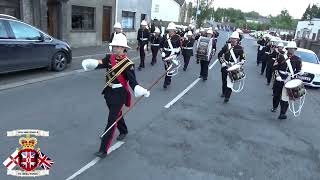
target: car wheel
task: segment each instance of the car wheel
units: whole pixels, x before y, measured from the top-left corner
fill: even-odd
[[[67,66],[67,57],[65,53],[61,52],[57,52],[52,58],[52,70],[57,71],[63,71]]]

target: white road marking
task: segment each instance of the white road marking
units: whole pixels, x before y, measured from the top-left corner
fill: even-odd
[[[211,70],[219,60],[220,59],[216,59],[210,66],[209,69]]]
[[[75,173],[66,179],[67,180],[71,180],[73,179],[84,172],[85,171],[96,164],[96,163],[100,161],[102,159],[99,157],[97,157],[94,159],[79,170]],[[109,154],[117,149],[122,146],[125,142],[121,141],[118,141],[118,142],[114,144],[114,145],[110,147],[107,154],[109,155]]]
[[[193,82],[185,89],[179,94],[171,101],[163,107],[168,108],[169,108],[174,104],[182,97],[193,87],[199,82],[201,78],[198,78]],[[213,65],[210,65],[209,69],[212,69],[214,65],[218,62],[218,59],[217,59],[211,64]]]
[[[77,56],[71,58],[77,59],[78,58],[82,58],[94,56],[106,55],[106,53],[101,53],[97,54],[93,54],[89,55]]]

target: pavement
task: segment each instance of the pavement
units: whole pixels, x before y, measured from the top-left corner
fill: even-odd
[[[272,88],[266,85],[266,79],[259,74],[259,69],[256,65],[256,40],[244,38],[243,43],[247,59],[245,69],[247,76],[244,90],[237,94],[233,93],[228,104],[224,104],[221,95],[221,81],[220,64],[212,61],[208,81],[204,82],[198,79],[200,68],[193,57],[186,72],[182,71],[173,78],[171,86],[167,89],[162,88],[163,80],[152,89],[150,97],[142,100],[125,117],[129,129],[129,133],[123,144],[103,159],[95,158],[94,153],[98,150],[100,142],[99,136],[105,128],[108,111],[101,93],[104,80],[104,70],[85,72],[79,70],[82,58],[103,58],[104,48],[93,48],[74,50],[74,62],[65,73],[73,72],[65,75],[35,82],[31,81],[44,76],[49,77],[61,73],[51,73],[44,70],[10,74],[2,77],[0,88],[17,83],[28,82],[15,87],[3,88],[0,92],[1,133],[0,160],[4,160],[19,146],[17,137],[6,137],[6,131],[16,129],[40,129],[50,131],[50,137],[38,137],[38,144],[42,151],[56,162],[50,170],[50,175],[40,178],[48,180],[72,179],[83,180],[117,179],[148,180],[179,179],[192,180],[199,179],[232,180],[320,180],[320,136],[319,131],[320,93],[319,89],[307,88],[307,97],[301,116],[296,118],[288,111],[288,119],[283,121],[277,119],[279,112],[271,114],[272,100]],[[144,71],[136,71],[137,79],[142,86],[148,87],[165,71],[159,57],[156,66],[150,66],[151,58],[149,54]],[[6,175],[4,165],[0,172],[0,180],[22,179]],[[220,50],[227,38],[227,34],[221,31],[217,48]],[[137,52],[130,50],[128,54],[138,65]],[[114,149],[119,142],[114,141]]]

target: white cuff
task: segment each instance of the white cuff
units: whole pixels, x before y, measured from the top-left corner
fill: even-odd
[[[134,89],[134,91],[135,97],[146,96],[144,97],[149,97],[150,96],[150,92],[146,89],[140,86],[141,85],[136,85]]]

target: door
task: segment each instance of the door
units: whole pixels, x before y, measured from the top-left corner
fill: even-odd
[[[103,14],[102,31],[102,41],[108,41],[110,40],[111,28],[111,23],[112,11],[112,7],[104,6],[103,9]]]
[[[11,46],[13,46],[16,55],[14,56],[16,57],[12,63],[17,69],[26,69],[38,67],[47,66],[49,58],[50,52],[50,46],[47,42],[43,41],[43,36],[38,30],[31,26],[21,22],[15,21],[9,21],[10,30],[14,37],[14,39],[11,43]]]
[[[12,67],[12,55],[14,55],[14,48],[10,45],[9,32],[7,26],[7,22],[4,20],[0,20],[0,72],[2,72],[11,71],[10,67]]]
[[[47,8],[48,6],[47,13],[47,18],[48,30],[48,34],[55,38],[60,39],[60,29],[59,25],[62,23],[59,23],[60,17],[60,13],[59,8],[60,10],[60,6],[59,2],[58,2],[54,0],[49,0],[47,3]]]

